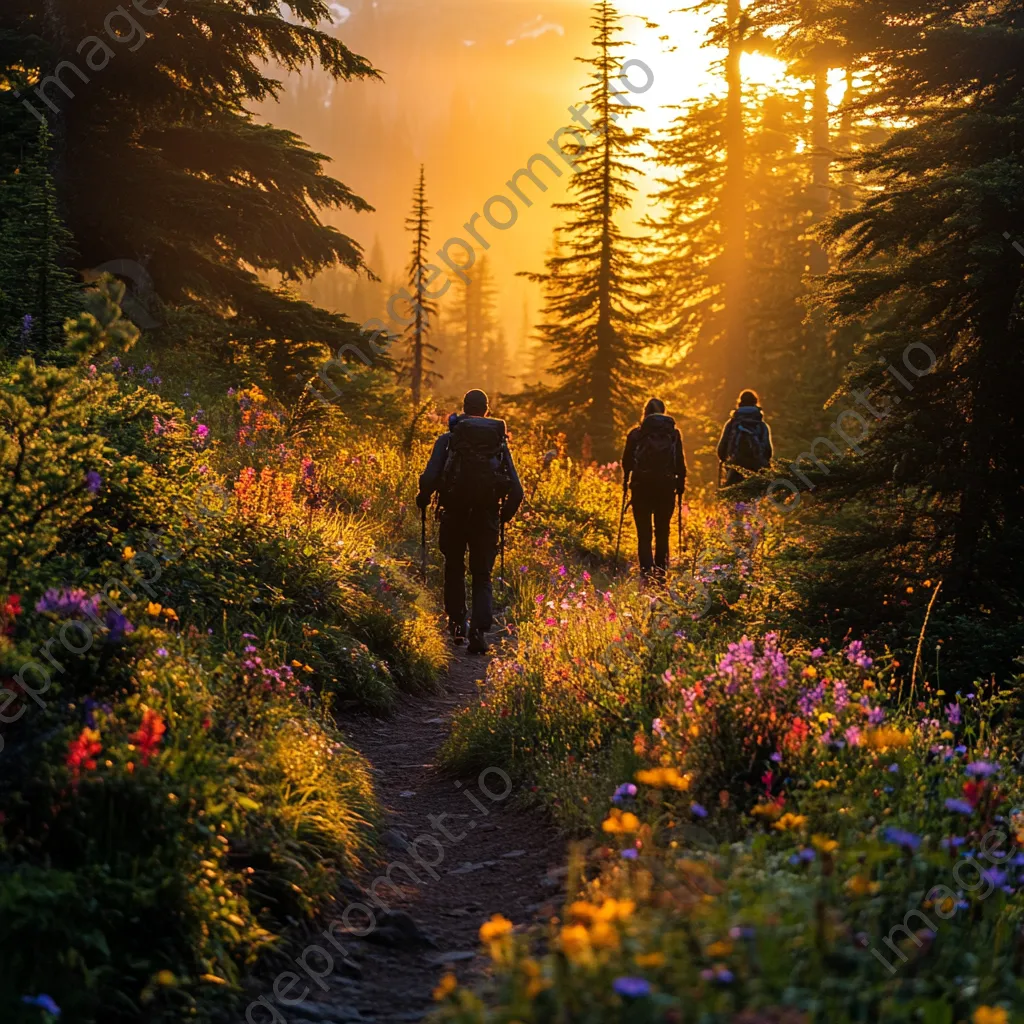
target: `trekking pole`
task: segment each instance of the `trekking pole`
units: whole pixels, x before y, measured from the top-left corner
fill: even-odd
[[[724,464],[721,460],[719,460],[718,471],[718,475],[716,485],[716,491],[720,491],[722,486],[722,475]]]
[[[683,552],[683,536],[682,513],[682,492],[677,492],[677,532],[678,542],[677,559],[681,564]]]
[[[421,574],[426,581],[427,573],[426,533],[427,511],[425,505],[421,510]]]
[[[506,524],[503,515],[503,511],[504,501],[502,501],[499,509],[499,513],[501,517],[500,526],[500,577],[503,583],[505,583],[505,530]]]

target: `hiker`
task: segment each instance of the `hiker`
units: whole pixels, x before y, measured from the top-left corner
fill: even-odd
[[[673,418],[665,414],[665,403],[652,397],[647,403],[641,425],[633,428],[627,436],[622,459],[624,498],[626,488],[630,486],[641,573],[647,576],[653,571],[662,577],[667,569],[670,527],[674,506],[685,490],[686,468],[682,438]],[[654,540],[654,552],[652,557],[652,532]]]
[[[444,558],[444,603],[452,639],[459,646],[468,638],[470,653],[487,653],[486,633],[493,624],[491,575],[504,525],[514,517],[525,496],[508,446],[505,421],[487,417],[488,399],[483,391],[473,389],[464,396],[463,413],[450,415],[448,432],[438,437],[420,481],[416,504],[423,511],[436,491],[440,515],[439,546]],[[472,612],[467,624],[465,561],[467,547],[472,585]]]
[[[728,465],[729,469],[725,483],[725,487],[740,482],[746,478],[738,469],[757,472],[770,466],[773,453],[770,428],[764,420],[757,393],[751,390],[744,390],[739,396],[737,406],[725,426],[718,447],[719,475],[721,479],[721,465]]]

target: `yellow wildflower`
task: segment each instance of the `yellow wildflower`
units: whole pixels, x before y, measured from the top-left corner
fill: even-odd
[[[519,965],[527,979],[526,993],[528,999],[532,999],[551,986],[552,982],[542,976],[541,969],[538,963],[533,958],[528,958]]]
[[[453,973],[449,972],[442,976],[439,983],[433,992],[433,996],[434,1000],[439,1002],[445,999],[458,988],[458,984],[456,976]]]
[[[802,672],[803,677],[812,679],[817,677],[817,670],[815,666],[811,665],[804,668]]]
[[[831,781],[824,779],[818,779],[814,784],[814,789],[828,789],[832,788],[833,784]]]
[[[124,560],[129,561],[135,557],[136,553],[134,549],[130,546],[127,546],[123,549],[122,556]]]
[[[822,834],[814,834],[811,839],[812,845],[820,852],[824,854],[829,854],[835,852],[839,846],[838,842]]]
[[[804,826],[807,820],[805,816],[787,812],[781,816],[777,822],[773,826],[780,831],[795,830]]]
[[[952,740],[954,737],[954,733],[948,729],[941,732],[940,738],[944,740]]]
[[[147,614],[153,617],[159,616],[162,610],[162,606],[159,603],[151,602],[147,606]]]
[[[883,751],[891,748],[896,749],[910,747],[912,740],[912,733],[908,730],[907,732],[885,726],[866,730],[863,737],[863,745],[869,749]]]
[[[615,949],[619,947],[619,935],[617,929],[607,921],[599,920],[590,927],[589,938],[590,942],[594,948]]]
[[[617,808],[613,808],[609,817],[602,824],[603,831],[612,834],[629,834],[636,833],[640,827],[640,820],[631,812],[623,812]]]
[[[636,906],[635,902],[631,900],[617,900],[613,898],[607,898],[597,912],[598,919],[603,921],[626,920],[634,913]]]
[[[765,802],[754,806],[751,810],[751,814],[771,820],[777,820],[782,814],[782,809],[776,802]]]
[[[178,621],[178,616],[176,612],[173,608],[164,607],[162,611],[163,616],[169,620]]]
[[[594,920],[598,913],[598,908],[586,901],[579,900],[574,902],[569,906],[568,911],[569,915],[587,922]]]
[[[986,1006],[979,1006],[974,1012],[972,1019],[973,1024],[1008,1024],[1009,1017],[1007,1011],[1001,1007]]]
[[[688,732],[691,737],[695,738],[699,736],[700,730],[697,725],[690,725]]]
[[[173,972],[165,969],[156,973],[153,978],[154,983],[160,986],[167,987],[171,987],[177,985],[177,979]]]
[[[706,950],[707,955],[712,958],[719,958],[727,956],[732,952],[733,948],[732,943],[720,940],[710,944]]]
[[[560,934],[560,942],[562,950],[568,959],[574,962],[583,962],[590,959],[591,953],[590,932],[582,925],[576,924],[562,927]]]
[[[853,895],[857,896],[872,895],[878,892],[880,888],[880,884],[869,880],[864,874],[858,874],[848,879],[845,885],[846,890]]]
[[[652,952],[644,954],[636,954],[635,961],[638,967],[645,968],[655,968],[663,966],[666,958],[662,952]]]
[[[664,767],[637,771],[634,779],[639,783],[657,788],[671,788],[681,791],[687,791],[690,786],[690,776],[680,774],[675,767]]]
[[[495,914],[491,918],[480,927],[479,933],[481,941],[487,943],[503,938],[511,933],[514,927],[513,923],[500,914]]]

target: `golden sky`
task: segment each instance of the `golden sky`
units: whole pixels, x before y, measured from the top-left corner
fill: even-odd
[[[466,235],[464,224],[492,195],[507,191],[506,181],[568,121],[568,105],[580,102],[588,70],[572,58],[590,53],[590,4],[577,0],[352,0],[333,5],[338,15],[337,34],[383,72],[384,83],[334,83],[316,72],[289,79],[285,98],[261,111],[269,121],[297,130],[310,145],[333,158],[332,172],[376,207],[374,214],[338,215],[333,222],[383,258],[374,269],[388,281],[396,280],[407,259],[409,236],[403,227],[420,162],[425,165],[436,247],[454,235]],[[663,129],[676,114],[667,108],[714,88],[719,51],[703,46],[706,17],[678,10],[680,0],[627,0],[620,7],[629,44],[621,53],[645,62],[653,71],[653,85],[639,100],[646,110],[631,120],[653,129]],[[521,338],[524,304],[533,318],[539,303],[538,291],[515,273],[540,268],[562,214],[550,207],[565,196],[561,187],[551,188],[505,232],[493,232],[488,255],[497,278],[500,315],[513,349]],[[782,77],[782,65],[766,56],[745,56],[744,75],[750,83],[776,84]],[[643,182],[633,214],[646,212],[650,182]],[[643,18],[656,22],[659,29],[645,28]]]

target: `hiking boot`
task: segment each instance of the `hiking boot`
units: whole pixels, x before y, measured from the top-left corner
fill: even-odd
[[[490,650],[482,630],[475,628],[471,628],[469,634],[469,642],[468,649],[469,653],[478,654],[485,654]]]
[[[449,631],[453,641],[456,646],[461,646],[465,641],[468,631],[468,624],[465,620],[461,621],[449,620]]]

